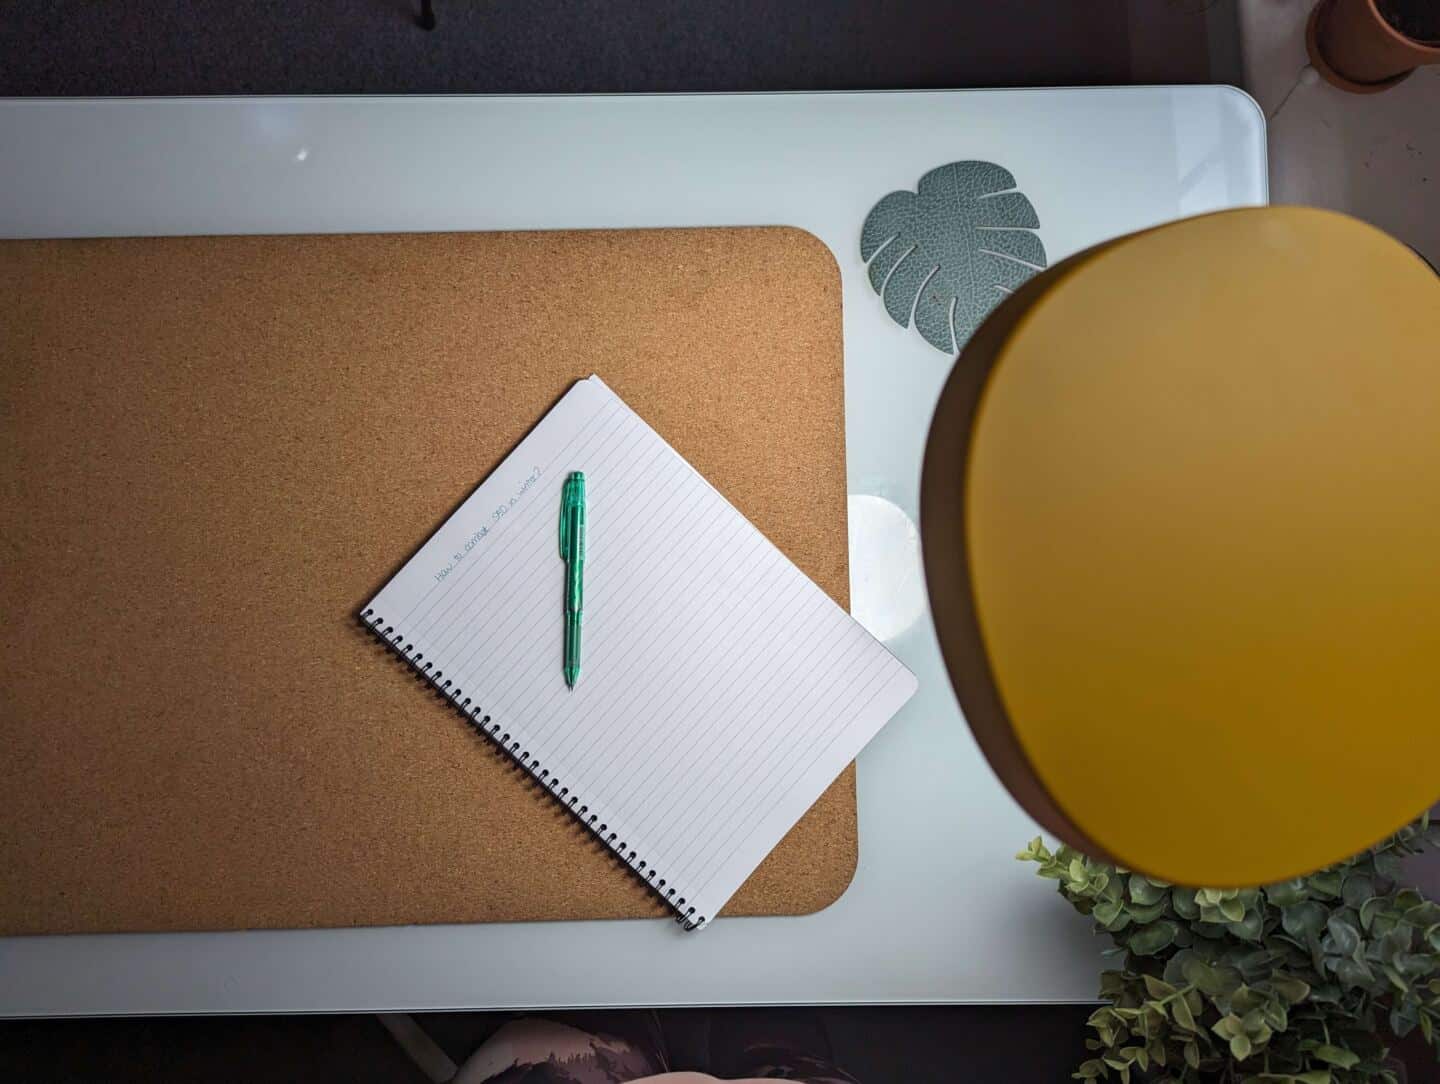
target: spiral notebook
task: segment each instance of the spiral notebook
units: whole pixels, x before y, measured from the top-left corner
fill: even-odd
[[[798,568],[596,376],[576,383],[360,613],[363,622],[658,895],[688,930],[705,926],[781,838],[917,688],[914,676]],[[564,567],[556,547],[561,487],[570,471],[583,471],[588,482],[583,673],[573,692],[567,689],[561,669]]]

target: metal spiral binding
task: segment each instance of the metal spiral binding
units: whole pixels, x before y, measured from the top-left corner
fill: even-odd
[[[518,739],[514,739],[459,687],[455,687],[409,642],[372,609],[367,608],[358,615],[361,625],[389,649],[465,719],[470,726],[490,741],[504,755],[549,791],[558,804],[626,866],[654,894],[675,913],[675,921],[689,932],[705,924],[705,916],[695,917],[695,907],[688,906],[685,896],[677,897],[675,889],[631,849],[604,823],[597,824],[598,817],[554,775],[520,746]]]

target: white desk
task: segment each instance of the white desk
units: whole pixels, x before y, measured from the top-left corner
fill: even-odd
[[[1264,119],[1252,101],[1230,88],[1127,89],[586,98],[274,98],[0,102],[0,236],[465,230],[783,223],[808,228],[832,248],[843,274],[854,611],[919,675],[922,690],[860,758],[860,864],[853,886],[834,906],[810,918],[721,919],[699,935],[684,935],[668,920],[0,939],[0,1015],[344,1011],[466,1007],[1078,1000],[1095,996],[1099,944],[1052,890],[1010,857],[1036,830],[996,783],[970,738],[944,673],[924,605],[914,528],[919,467],[929,415],[951,359],[892,322],[868,283],[859,252],[860,225],[874,202],[946,161],[975,158],[1003,164],[1035,205],[1050,262],[1097,241],[1172,218],[1266,200]]]

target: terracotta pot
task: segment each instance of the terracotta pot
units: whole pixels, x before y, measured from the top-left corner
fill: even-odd
[[[1307,44],[1312,64],[1327,81],[1348,91],[1366,93],[1388,89],[1404,79],[1418,66],[1440,63],[1440,42],[1424,42],[1407,37],[1388,23],[1378,10],[1376,0],[1319,0],[1311,14],[1307,32]]]

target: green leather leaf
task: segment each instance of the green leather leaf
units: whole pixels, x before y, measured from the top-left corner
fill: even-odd
[[[1030,200],[1017,189],[1013,174],[994,163],[962,160],[934,168],[919,179],[916,190],[889,193],[869,212],[861,232],[861,257],[869,264],[869,280],[895,323],[909,327],[912,316],[917,330],[932,345],[948,354],[957,352],[979,324],[1001,300],[1048,263],[1044,247],[1035,232],[1041,224]]]

